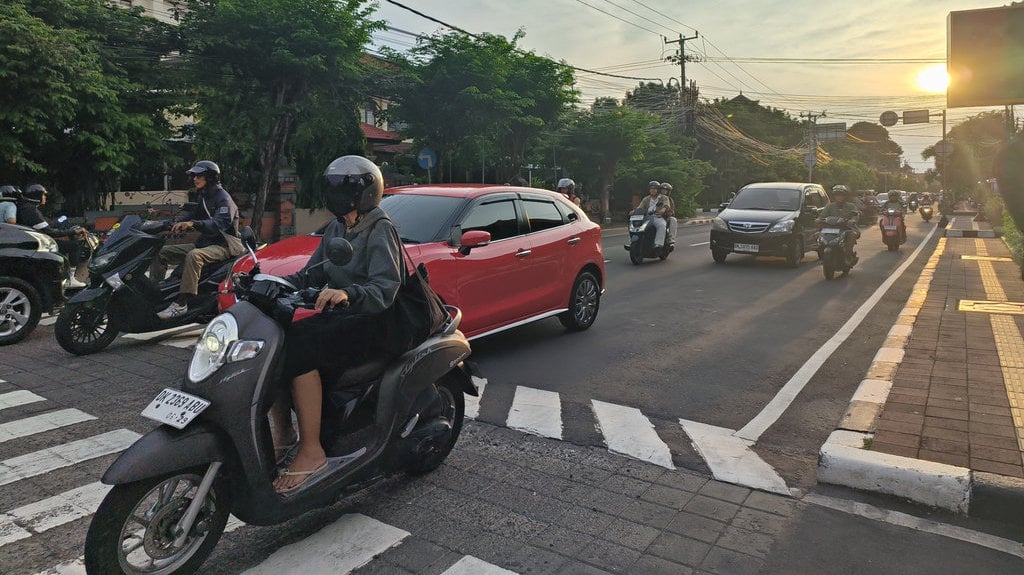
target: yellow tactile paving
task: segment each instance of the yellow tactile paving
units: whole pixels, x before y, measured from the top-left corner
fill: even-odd
[[[1024,303],[1020,302],[976,300],[971,300],[961,299],[958,305],[958,311],[994,314],[1024,315]]]
[[[961,255],[961,260],[987,261],[996,262],[1014,262],[1013,258],[998,256],[991,256],[969,255]]]

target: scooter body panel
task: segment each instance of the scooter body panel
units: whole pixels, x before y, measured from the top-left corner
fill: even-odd
[[[156,477],[175,471],[219,461],[228,461],[233,458],[230,445],[225,437],[212,426],[197,421],[185,429],[180,431],[165,425],[156,428],[139,439],[118,457],[105,472],[101,481],[108,485],[119,485]]]

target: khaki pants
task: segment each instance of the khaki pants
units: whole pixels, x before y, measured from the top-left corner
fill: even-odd
[[[201,248],[197,248],[192,244],[165,245],[161,250],[158,257],[152,264],[150,270],[150,278],[158,282],[165,279],[167,265],[182,265],[182,279],[179,294],[197,295],[199,278],[204,265],[226,260],[231,257],[228,248],[217,245],[213,245]]]

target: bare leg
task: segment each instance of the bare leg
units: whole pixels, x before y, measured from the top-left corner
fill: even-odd
[[[319,440],[321,424],[322,390],[319,372],[315,370],[296,377],[293,381],[293,399],[299,425],[299,450],[294,460],[289,467],[289,471],[294,472],[312,471],[320,467],[326,460],[326,454]],[[307,476],[281,475],[274,483],[274,487],[279,490],[291,488],[305,481]]]
[[[275,453],[275,457],[279,459],[285,455],[284,451],[295,443],[297,439],[297,434],[292,422],[290,404],[284,399],[280,399],[271,406],[269,413],[272,434]]]

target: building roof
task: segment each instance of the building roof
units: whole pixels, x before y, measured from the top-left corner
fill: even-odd
[[[361,128],[365,136],[369,140],[384,140],[396,142],[401,142],[403,138],[398,133],[382,129],[367,123],[361,123]]]

